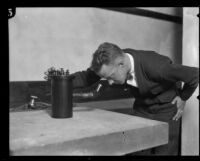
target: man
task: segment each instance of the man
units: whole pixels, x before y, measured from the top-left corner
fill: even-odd
[[[129,49],[120,49],[117,45],[106,42],[99,46],[93,55],[91,66],[85,71],[74,73],[75,78],[73,83],[74,87],[85,87],[93,84],[102,78],[108,79],[109,84],[115,83],[127,85],[131,86],[134,93],[135,101],[133,107],[133,115],[161,121],[169,122],[169,143],[145,152],[142,154],[168,155],[178,155],[178,146],[180,123],[180,118],[182,115],[186,102],[197,88],[199,79],[199,69],[194,67],[185,66],[178,64],[173,64],[171,60],[167,57],[156,53],[153,51],[148,51]],[[182,88],[181,82],[185,83]]]

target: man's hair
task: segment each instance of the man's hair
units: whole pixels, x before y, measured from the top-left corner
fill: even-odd
[[[118,57],[123,55],[123,53],[122,49],[121,49],[116,45],[111,43],[105,42],[101,44],[100,44],[98,48],[93,54],[93,58],[91,64],[90,69],[97,73],[99,72],[103,64],[107,65],[113,62],[113,60],[114,60]]]

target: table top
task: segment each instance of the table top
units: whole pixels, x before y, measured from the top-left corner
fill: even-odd
[[[165,144],[168,142],[168,124],[163,122],[143,118],[109,111],[94,108],[84,107],[77,107],[73,109],[73,117],[61,119],[53,118],[51,116],[50,110],[43,110],[24,112],[12,112],[9,117],[10,119],[10,149],[13,155],[120,155],[131,152],[141,150],[147,148]]]

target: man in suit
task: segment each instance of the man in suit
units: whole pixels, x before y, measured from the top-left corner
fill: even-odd
[[[99,46],[93,55],[91,66],[85,71],[78,72],[74,73],[75,77],[73,83],[74,87],[85,87],[93,84],[103,78],[107,79],[110,84],[119,84],[131,86],[134,94],[135,100],[133,107],[133,115],[156,120],[168,122],[169,124],[169,143],[165,145],[139,153],[137,154],[146,155],[144,154],[152,155],[150,154],[159,155],[178,155],[178,146],[180,127],[180,118],[182,115],[186,102],[197,88],[199,79],[199,69],[194,67],[185,66],[178,64],[174,64],[168,57],[158,54],[153,51],[148,51],[129,49],[120,49],[117,45],[106,42]],[[180,83],[184,83],[183,87]]]

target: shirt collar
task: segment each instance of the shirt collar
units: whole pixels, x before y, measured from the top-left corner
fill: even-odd
[[[134,73],[134,60],[132,56],[130,54],[126,53],[128,56],[131,63],[131,69],[129,73]]]

